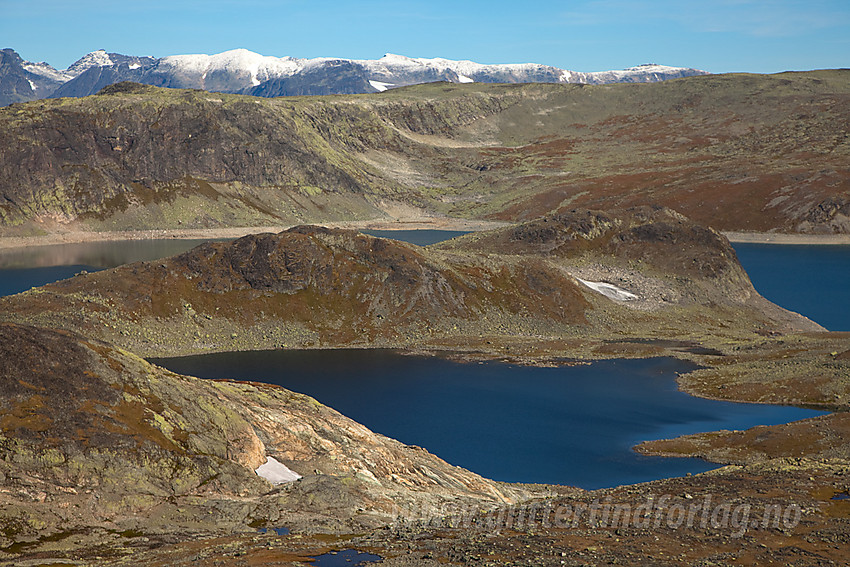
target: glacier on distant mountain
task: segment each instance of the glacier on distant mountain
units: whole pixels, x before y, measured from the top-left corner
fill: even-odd
[[[248,82],[243,88],[249,85],[256,86],[270,79],[293,75],[300,70],[301,66],[294,58],[288,57],[280,58],[269,56],[264,56],[245,49],[237,49],[214,55],[197,54],[193,55],[180,55],[170,56],[160,59],[160,69],[170,68],[187,75],[201,77],[205,81],[207,77],[228,74],[239,77]]]

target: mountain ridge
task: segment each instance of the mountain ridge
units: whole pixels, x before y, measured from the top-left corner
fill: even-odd
[[[830,71],[774,75],[711,75],[658,83],[613,85],[433,83],[356,96],[261,98],[122,83],[104,89],[99,96],[36,101],[0,109],[0,232],[10,236],[74,230],[96,231],[267,226],[392,219],[383,203],[392,201],[433,216],[498,221],[526,220],[557,210],[660,204],[722,231],[846,234],[850,232],[850,143],[844,127],[850,114],[850,72]]]
[[[326,57],[308,59],[266,56],[242,48],[211,55],[201,54],[170,55],[160,58],[130,56],[98,50],[84,56],[64,70],[57,70],[45,62],[37,63],[25,61],[11,49],[21,62],[16,66],[12,64],[4,75],[36,77],[51,83],[27,91],[23,82],[15,95],[0,96],[0,105],[48,97],[76,97],[94,94],[107,85],[125,81],[175,88],[198,88],[211,91],[269,97],[311,94],[356,94],[380,92],[387,88],[439,81],[460,83],[479,82],[511,83],[522,82],[550,82],[592,84],[623,82],[653,82],[708,73],[696,69],[651,65],[641,65],[618,71],[580,72],[534,63],[510,64],[481,64],[466,60],[415,58],[388,53],[376,61]],[[4,72],[0,71],[0,94],[2,90]]]

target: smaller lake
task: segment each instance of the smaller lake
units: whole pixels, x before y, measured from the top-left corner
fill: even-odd
[[[13,295],[43,285],[72,277],[83,271],[93,272],[99,269],[88,265],[62,265],[32,268],[0,268],[0,296]]]
[[[272,383],[309,395],[373,430],[408,444],[419,445],[451,463],[496,480],[571,485],[594,489],[702,472],[718,466],[696,459],[676,459],[640,456],[631,449],[640,441],[721,429],[744,429],[761,424],[778,424],[813,416],[820,412],[790,407],[719,402],[692,397],[677,390],[675,375],[695,367],[673,358],[599,361],[589,365],[554,368],[538,368],[499,363],[459,363],[436,357],[406,356],[387,350],[286,350],[214,354],[151,360],[173,371],[205,378],[228,378]]]
[[[157,240],[134,240],[75,243],[0,250],[0,296],[12,295],[36,287],[72,277],[82,271],[94,272],[138,261],[155,260],[184,252],[204,242],[199,240],[159,239]]]

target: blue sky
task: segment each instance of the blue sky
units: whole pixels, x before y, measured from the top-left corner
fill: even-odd
[[[541,63],[578,71],[618,69],[644,63],[694,67],[717,73],[739,71],[764,73],[821,68],[850,67],[850,2],[846,0],[703,0],[471,1],[419,0],[391,2],[380,0],[341,1],[203,0],[75,0],[0,0],[0,47],[13,47],[25,60],[44,61],[62,69],[86,53],[98,49],[127,54],[160,56],[190,53],[215,53],[241,47],[267,55],[305,57],[330,56],[363,59],[377,59],[387,52],[411,56],[468,59],[484,63]]]

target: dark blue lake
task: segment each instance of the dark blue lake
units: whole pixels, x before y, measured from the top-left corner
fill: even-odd
[[[764,297],[781,306],[804,315],[832,331],[850,331],[850,245],[787,245],[736,243],[734,247],[741,263],[749,275],[754,286]]]
[[[701,472],[717,466],[695,459],[667,459],[640,456],[630,449],[639,441],[719,429],[743,429],[759,424],[778,424],[819,414],[799,408],[718,402],[696,398],[677,391],[675,374],[695,368],[688,363],[669,358],[599,361],[589,365],[555,368],[539,368],[497,363],[457,363],[437,357],[405,356],[389,350],[296,350],[226,353],[153,360],[174,371],[200,377],[263,381],[308,394],[373,430],[409,444],[422,446],[449,462],[497,480],[564,484],[597,488]]]

